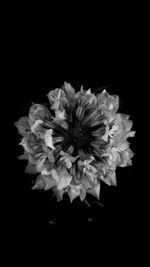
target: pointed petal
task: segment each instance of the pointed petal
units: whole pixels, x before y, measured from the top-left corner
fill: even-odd
[[[80,197],[80,184],[79,186],[71,185],[70,189],[69,190],[68,194],[70,198],[71,203],[75,198],[77,198],[79,195]]]
[[[56,197],[58,202],[62,200],[63,198],[63,196],[65,192],[65,190],[58,190],[58,189],[54,187],[53,190],[54,193]]]
[[[66,171],[68,170],[63,169],[65,170],[62,170],[59,174],[59,183],[57,187],[58,190],[61,190],[69,186],[72,179],[72,176]]]
[[[100,195],[100,184],[99,182],[96,186],[90,189],[88,189],[87,193],[88,191],[88,193],[93,195],[94,196],[99,199]]]
[[[109,185],[116,186],[117,182],[116,181],[116,175],[115,171],[108,171],[107,175],[106,176],[103,181],[107,184]]]
[[[59,182],[59,177],[56,170],[54,169],[52,169],[51,174],[52,172],[52,177],[56,182],[57,185]]]
[[[46,156],[43,156],[39,158],[36,163],[36,168],[37,172],[41,172],[44,167],[44,163],[46,159]]]
[[[35,185],[31,188],[33,189],[44,189],[45,185],[43,177],[40,175],[37,177],[37,179]]]
[[[34,165],[29,162],[25,169],[25,173],[34,174],[36,174],[37,173],[35,165]]]
[[[43,189],[48,190],[56,186],[56,181],[51,178],[51,176],[43,176],[43,177],[45,184],[45,188]]]
[[[63,86],[63,90],[64,90],[68,99],[74,98],[75,96],[75,91],[73,87],[72,87],[70,83],[65,82]]]

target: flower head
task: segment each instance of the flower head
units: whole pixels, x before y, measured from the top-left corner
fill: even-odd
[[[15,124],[23,138],[20,143],[24,150],[24,155],[19,158],[28,160],[28,164],[26,172],[39,174],[35,183],[33,189],[53,190],[58,200],[62,200],[65,192],[70,198],[71,202],[79,196],[82,202],[88,193],[99,199],[100,193],[101,182],[114,186],[117,184],[116,175],[116,167],[124,167],[132,164],[131,158],[135,155],[130,148],[128,138],[135,136],[135,131],[131,130],[133,124],[128,115],[120,113],[117,113],[119,105],[119,97],[115,95],[110,95],[106,90],[96,95],[90,89],[84,90],[82,86],[79,92],[75,93],[74,89],[69,83],[65,82],[63,86],[50,91],[47,96],[50,104],[50,109],[44,106],[39,104],[33,104],[29,111],[29,116],[20,118]],[[51,115],[50,110],[56,115]]]

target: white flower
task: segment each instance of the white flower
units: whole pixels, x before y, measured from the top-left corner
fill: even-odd
[[[54,150],[55,150],[55,147],[53,145],[52,135],[53,129],[50,129],[46,131],[45,134],[45,142],[46,146]]]
[[[48,108],[39,104],[33,104],[29,111],[29,117],[24,117],[16,123],[19,133],[24,137],[20,143],[24,148],[25,152],[22,158],[27,159],[28,163],[26,171],[34,173],[40,173],[33,189],[42,189],[47,190],[52,189],[56,196],[58,201],[62,199],[65,192],[69,195],[71,202],[77,197],[80,197],[81,201],[85,199],[87,193],[91,194],[99,199],[100,195],[100,182],[102,181],[109,185],[116,185],[116,166],[123,167],[131,164],[131,159],[134,154],[129,148],[129,143],[126,138],[135,136],[135,131],[131,131],[132,125],[133,124],[128,115],[120,113],[116,113],[119,105],[119,97],[114,95],[109,95],[105,89],[101,94],[96,94],[91,93],[91,89],[85,90],[81,87],[77,94],[74,89],[69,83],[65,82],[62,88],[57,88],[49,92],[48,97],[51,106]],[[74,136],[78,136],[78,142],[73,141]],[[73,157],[73,152],[77,153],[77,157]],[[54,110],[50,114],[49,108]]]

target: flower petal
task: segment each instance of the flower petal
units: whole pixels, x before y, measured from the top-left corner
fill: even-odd
[[[55,119],[64,120],[66,119],[65,114],[65,110],[61,111],[59,110],[55,110]]]
[[[77,198],[79,195],[80,197],[80,186],[74,186],[72,185],[69,190],[68,194],[70,198],[71,203],[75,198]]]
[[[36,129],[37,130],[39,125],[43,123],[43,121],[39,119],[40,120],[36,120],[31,127],[31,131],[34,133],[36,133]]]
[[[51,109],[56,110],[60,108],[60,109],[64,107],[66,105],[67,101],[65,93],[62,89],[58,88],[56,88],[56,89],[49,92],[47,96],[48,96],[49,101],[51,105]]]
[[[43,175],[44,182],[45,184],[45,188],[43,189],[48,190],[56,186],[56,181],[51,178],[51,176]]]
[[[64,189],[64,188],[68,187],[72,179],[72,176],[68,173],[66,169],[65,168],[58,174],[59,178],[59,182],[57,186],[57,189],[60,190]]]
[[[45,185],[44,180],[42,176],[43,175],[38,175],[36,182],[32,188],[33,189],[44,189]]]
[[[90,189],[88,189],[87,193],[88,191],[88,193],[93,195],[94,196],[98,199],[100,198],[100,181],[96,186]]]
[[[24,136],[22,140],[19,144],[20,146],[21,144],[24,148],[26,152],[31,153],[34,151],[30,148],[28,144],[26,136],[25,138]]]
[[[45,134],[45,142],[46,146],[54,150],[55,150],[55,146],[54,148],[52,138],[53,129],[50,129],[46,131]]]
[[[106,176],[103,181],[108,185],[111,185],[116,186],[116,172],[114,171],[108,170]]]
[[[65,194],[65,189],[61,190],[59,190],[55,187],[54,186],[53,191],[56,197],[58,202],[62,200],[63,198],[64,192]]]
[[[59,178],[59,177],[56,170],[54,169],[52,169],[51,174],[52,172],[52,177],[56,182],[56,184],[58,184],[60,179]]]
[[[46,117],[50,117],[50,113],[48,109],[44,106],[40,104],[33,104],[30,109],[29,112],[29,119],[32,124],[33,124],[35,120],[42,119]]]
[[[22,136],[26,136],[28,130],[29,132],[30,130],[29,118],[24,116],[25,117],[21,117],[14,125],[16,128],[17,126],[18,131]]]
[[[63,86],[63,90],[64,90],[68,99],[69,100],[75,97],[75,91],[73,87],[72,87],[70,83],[65,82]]]
[[[44,164],[46,159],[46,155],[43,155],[45,156],[41,156],[37,161],[36,164],[36,168],[37,172],[41,172],[44,168]]]

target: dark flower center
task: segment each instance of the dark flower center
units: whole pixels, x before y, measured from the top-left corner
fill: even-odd
[[[59,151],[62,149],[65,153],[71,145],[74,149],[72,155],[75,157],[79,155],[81,151],[82,152],[86,155],[87,154],[93,154],[95,149],[97,149],[97,153],[96,157],[100,158],[100,152],[102,145],[99,141],[97,143],[96,138],[96,137],[92,135],[93,131],[95,131],[99,129],[103,129],[104,129],[104,125],[100,120],[98,124],[99,125],[93,126],[91,126],[89,120],[85,123],[84,121],[86,117],[90,113],[94,111],[86,108],[85,112],[85,116],[81,119],[79,119],[76,115],[76,111],[78,107],[76,104],[73,108],[70,106],[66,107],[66,122],[68,126],[68,129],[63,129],[60,125],[55,128],[54,130],[56,135],[61,136],[63,137],[63,141],[60,143],[61,147]],[[95,144],[96,142],[97,144],[97,148],[93,147],[92,144],[93,140]],[[103,119],[101,115],[100,119],[101,121]],[[104,134],[104,130],[102,130],[102,134]],[[59,158],[59,155],[56,156]],[[98,134],[99,136],[100,138],[100,134]]]

